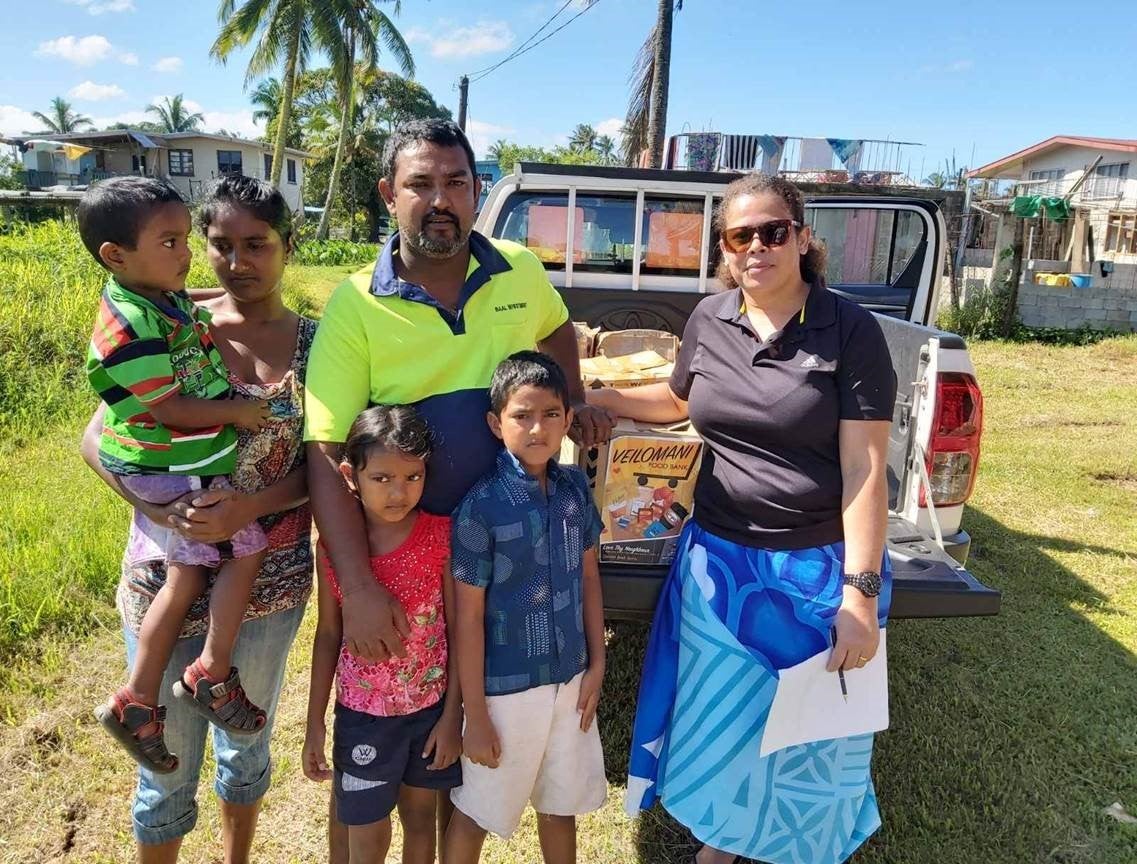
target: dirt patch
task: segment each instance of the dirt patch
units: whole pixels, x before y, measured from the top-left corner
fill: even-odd
[[[81,824],[87,813],[87,809],[84,802],[76,800],[69,803],[64,807],[62,817],[65,831],[61,849],[61,853],[65,855],[72,851],[75,845],[75,839]]]
[[[1116,472],[1111,471],[1105,472],[1096,472],[1090,475],[1096,481],[1102,483],[1116,486],[1128,492],[1137,493],[1137,471],[1131,470],[1130,471]]]

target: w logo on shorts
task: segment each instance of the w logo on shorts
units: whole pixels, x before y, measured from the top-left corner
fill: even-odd
[[[377,757],[377,751],[374,746],[366,744],[359,744],[354,747],[351,753],[353,762],[358,765],[363,766],[370,764]]]

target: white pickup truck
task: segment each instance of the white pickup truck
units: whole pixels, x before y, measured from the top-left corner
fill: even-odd
[[[936,617],[998,614],[1000,593],[980,583],[965,568],[971,538],[961,528],[962,511],[975,483],[982,429],[983,399],[963,339],[930,326],[935,314],[946,246],[946,225],[937,205],[925,199],[866,193],[807,195],[806,219],[829,249],[828,287],[876,312],[886,337],[899,386],[888,454],[889,513],[888,550],[894,571],[892,617]],[[608,330],[643,327],[681,333],[688,315],[704,294],[717,290],[718,248],[710,226],[713,210],[732,174],[522,163],[492,187],[475,226],[484,235],[516,241],[532,249],[544,263],[551,282],[560,290],[574,318]],[[609,617],[644,617],[652,613],[665,572],[659,568],[601,564],[606,610]]]

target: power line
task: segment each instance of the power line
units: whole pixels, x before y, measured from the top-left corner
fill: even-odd
[[[592,0],[589,4],[550,33],[522,50],[518,50],[492,66],[475,74],[478,76],[470,78],[470,83],[475,83],[483,79],[509,61],[521,56],[555,35],[588,11],[597,6],[600,0]]]
[[[533,33],[516,48],[510,54],[497,64],[491,64],[491,66],[469,73],[467,77],[471,77],[486,73],[497,66],[513,58],[545,29],[570,5],[573,0],[565,0],[562,6],[551,16]]]

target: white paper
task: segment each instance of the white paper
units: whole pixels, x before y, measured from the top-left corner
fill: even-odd
[[[881,731],[888,727],[888,707],[886,641],[886,630],[881,628],[879,650],[863,668],[844,671],[848,700],[842,695],[838,674],[825,669],[831,652],[827,650],[780,672],[779,680],[760,746],[760,757],[790,746]]]

